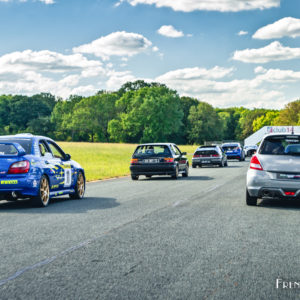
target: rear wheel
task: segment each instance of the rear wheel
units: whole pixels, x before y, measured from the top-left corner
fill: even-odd
[[[40,184],[38,194],[38,195],[33,198],[32,197],[33,204],[39,207],[47,207],[50,201],[50,190],[48,178],[44,175],[41,177]]]
[[[254,197],[250,196],[249,192],[248,191],[247,189],[246,192],[246,204],[250,206],[256,206],[257,204],[257,197]]]
[[[196,165],[194,164],[192,164],[192,168],[196,168]]]
[[[188,177],[189,173],[189,167],[190,166],[186,165],[185,172],[183,173],[182,174],[183,177]]]
[[[227,159],[224,165],[226,168],[228,166],[228,162]]]
[[[178,179],[179,171],[178,166],[176,166],[175,171],[175,172],[172,176],[173,179]]]
[[[219,165],[219,167],[224,167],[224,164],[223,159]]]
[[[72,199],[82,199],[84,195],[85,191],[85,180],[84,176],[82,172],[79,172],[77,178],[77,180],[75,188],[75,192],[74,194],[70,194],[69,197]]]
[[[131,179],[134,180],[138,180],[139,176],[137,175],[135,175],[131,174]]]

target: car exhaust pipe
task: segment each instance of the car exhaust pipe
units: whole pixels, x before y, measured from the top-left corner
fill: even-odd
[[[269,197],[270,196],[270,192],[268,191],[264,191],[263,194],[264,197]]]

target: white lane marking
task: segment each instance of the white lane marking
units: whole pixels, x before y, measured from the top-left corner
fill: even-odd
[[[215,190],[223,186],[224,185],[226,184],[224,183],[222,184],[221,184],[214,186],[207,190],[202,193],[206,194]],[[188,201],[190,199],[182,199],[184,200],[179,200],[175,202],[172,206],[172,207],[176,207],[183,203]]]
[[[10,281],[15,279],[24,273],[28,271],[33,270],[40,267],[47,265],[51,263],[58,258],[65,256],[65,255],[81,248],[89,244],[99,238],[94,238],[96,239],[87,240],[67,249],[63,251],[58,254],[39,262],[33,265],[25,267],[24,268],[19,270],[11,276],[5,279],[1,280],[0,281],[0,286],[4,285]]]

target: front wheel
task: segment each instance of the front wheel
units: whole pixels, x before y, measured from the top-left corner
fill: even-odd
[[[50,190],[48,178],[44,175],[41,178],[39,188],[38,195],[36,196],[32,199],[34,204],[39,207],[47,207],[50,201]]]
[[[257,197],[254,197],[250,196],[249,192],[248,191],[247,189],[246,192],[246,204],[250,206],[256,206],[257,204]]]
[[[69,194],[69,197],[72,199],[82,199],[84,197],[85,189],[85,180],[84,176],[82,172],[79,172],[77,178],[77,180],[75,188],[75,193],[71,194]]]

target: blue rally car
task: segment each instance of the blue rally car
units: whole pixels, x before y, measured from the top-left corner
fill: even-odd
[[[9,200],[16,200],[20,198],[31,198],[35,205],[44,207],[48,205],[51,197],[69,194],[70,198],[75,199],[79,199],[83,198],[85,191],[85,174],[83,168],[76,162],[72,160],[70,154],[65,154],[61,148],[51,139],[43,136],[34,136],[30,134],[18,134],[13,136],[0,136],[0,195],[2,199]]]

